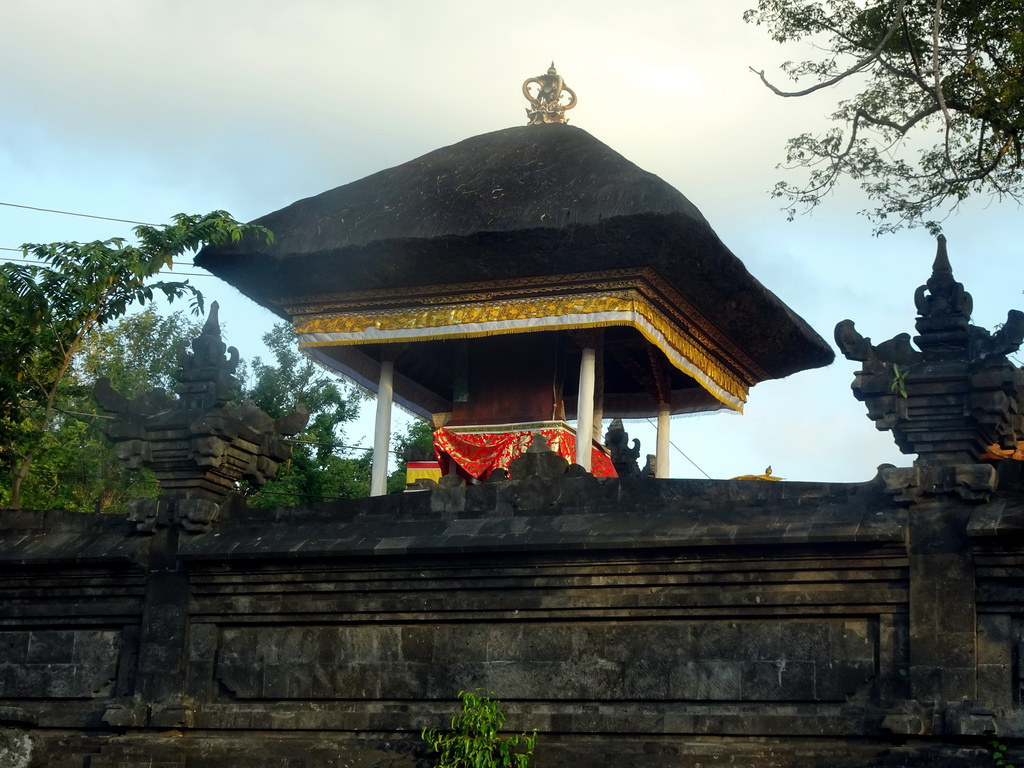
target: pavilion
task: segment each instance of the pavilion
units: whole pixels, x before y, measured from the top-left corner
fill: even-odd
[[[831,346],[745,269],[690,201],[662,179],[643,170],[582,129],[561,122],[575,100],[553,68],[524,84],[532,124],[480,135],[293,204],[255,220],[275,233],[272,244],[252,238],[204,249],[195,261],[294,325],[301,349],[315,359],[378,396],[373,493],[382,493],[392,401],[435,424],[435,448],[467,477],[483,479],[542,433],[552,447],[598,475],[611,469],[598,441],[602,418],[658,417],[657,476],[668,477],[669,416],[743,406],[752,385],[833,362]]]

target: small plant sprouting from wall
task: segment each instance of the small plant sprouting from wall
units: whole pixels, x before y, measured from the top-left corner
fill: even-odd
[[[1001,743],[997,740],[988,741],[988,745],[992,751],[993,765],[997,768],[1015,768],[1014,765],[1006,761],[1006,753],[1009,745]]]
[[[889,389],[890,394],[897,395],[905,399],[909,398],[906,388],[906,376],[909,371],[908,369],[900,369],[898,364],[892,363],[893,377]]]
[[[461,691],[458,695],[462,702],[462,712],[453,716],[450,730],[424,729],[421,735],[440,760],[437,768],[527,768],[537,739],[537,731],[507,736],[504,740],[498,735],[506,717],[498,700],[476,692]]]

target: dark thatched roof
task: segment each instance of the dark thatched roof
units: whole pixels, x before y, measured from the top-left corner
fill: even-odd
[[[832,362],[833,350],[806,323],[748,273],[744,266],[722,243],[694,205],[661,178],[644,171],[581,129],[564,124],[517,127],[478,136],[299,202],[255,220],[275,233],[272,245],[250,239],[202,250],[195,261],[282,316],[282,305],[300,297],[366,290],[511,279],[633,268],[653,268],[774,379]]]

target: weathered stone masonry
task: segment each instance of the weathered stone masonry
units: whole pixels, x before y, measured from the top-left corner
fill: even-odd
[[[882,478],[856,485],[536,478],[309,508],[261,512],[230,506],[208,532],[187,532],[174,525],[140,532],[125,518],[25,512],[3,514],[0,713],[6,727],[31,739],[40,766],[153,766],[413,764],[421,754],[418,731],[448,718],[460,688],[492,689],[509,705],[511,727],[541,729],[537,765],[691,765],[703,760],[764,765],[984,765],[982,738],[993,730],[1005,739],[1023,735],[1020,663],[1024,505],[1016,487],[973,498],[895,502]]]

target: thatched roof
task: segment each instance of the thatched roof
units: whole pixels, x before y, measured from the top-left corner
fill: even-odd
[[[255,220],[275,233],[272,245],[250,239],[203,250],[195,261],[279,314],[301,297],[417,286],[494,281],[632,268],[654,269],[774,379],[833,361],[833,351],[808,325],[746,271],[743,265],[721,242],[695,206],[661,178],[644,171],[581,129],[558,124],[512,128],[478,136],[299,202]]]

